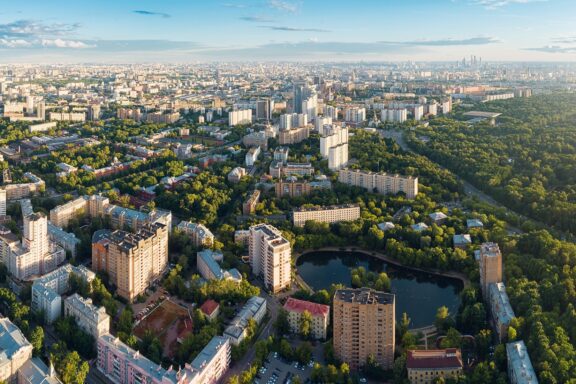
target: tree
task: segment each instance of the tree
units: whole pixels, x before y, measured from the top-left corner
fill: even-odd
[[[288,312],[282,308],[282,309],[279,310],[277,318],[275,322],[274,321],[274,326],[276,330],[276,333],[280,336],[282,336],[290,332],[290,325],[288,317]]]
[[[438,309],[436,316],[435,325],[439,333],[440,332],[444,332],[454,325],[454,322],[450,315],[448,308],[445,306],[443,306]]]
[[[306,364],[307,363],[311,360],[313,351],[312,346],[309,342],[304,342],[298,346],[294,354],[295,354],[296,359],[302,364]]]
[[[509,342],[515,341],[517,336],[517,332],[515,328],[509,325],[507,333],[507,338]]]
[[[342,378],[343,382],[347,382],[346,381],[350,374],[350,368],[348,364],[344,362],[340,365],[340,371]]]
[[[399,324],[399,337],[402,338],[403,336],[408,330],[411,320],[408,316],[406,312],[403,312],[401,320]]]
[[[33,351],[35,356],[41,355],[40,354],[42,350],[44,339],[44,331],[42,327],[38,326],[36,326],[31,332],[29,336],[29,340],[33,347]]]
[[[291,360],[293,351],[291,346],[289,342],[285,339],[282,339],[280,343],[280,355],[284,358],[288,360]]]
[[[131,334],[132,333],[133,323],[133,313],[131,309],[127,307],[122,310],[117,325],[117,329],[119,332],[123,332],[127,334]]]
[[[312,317],[310,312],[306,310],[302,313],[300,320],[300,334],[301,334],[303,338],[308,338],[310,335],[312,323]]]
[[[492,343],[492,334],[491,330],[487,329],[482,329],[475,337],[476,344],[476,348],[478,355],[481,359],[485,359],[488,355],[490,351],[489,349]]]
[[[447,332],[446,336],[442,339],[441,344],[441,348],[460,348],[462,344],[462,340],[461,335],[455,328],[450,328]]]

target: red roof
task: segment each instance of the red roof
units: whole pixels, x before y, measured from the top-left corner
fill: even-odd
[[[284,305],[284,309],[288,311],[301,312],[308,311],[313,316],[328,316],[330,307],[328,305],[324,305],[302,300],[295,299],[290,297]]]
[[[424,369],[453,368],[462,368],[463,365],[460,350],[455,348],[449,348],[444,350],[412,350],[408,351],[406,365],[407,369]]]
[[[216,310],[219,308],[219,304],[215,301],[211,299],[205,301],[200,308],[200,310],[209,316]]]

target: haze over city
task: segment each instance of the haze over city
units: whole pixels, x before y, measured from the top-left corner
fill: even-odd
[[[73,1],[50,1],[33,0],[25,2],[5,2],[0,13],[0,61],[5,62],[64,63],[83,62],[116,63],[149,62],[240,61],[408,61],[454,61],[473,54],[494,61],[568,61],[576,58],[576,38],[573,27],[576,4],[570,0],[452,0],[358,1],[255,0],[237,1],[96,1],[84,7]]]

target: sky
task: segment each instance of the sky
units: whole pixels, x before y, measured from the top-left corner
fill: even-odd
[[[486,61],[557,61],[570,62],[576,60],[576,0],[209,0],[47,0],[2,0],[0,8],[0,63],[185,63],[219,61],[456,61],[474,54]]]

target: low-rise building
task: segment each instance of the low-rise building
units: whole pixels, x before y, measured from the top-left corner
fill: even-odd
[[[255,213],[256,207],[259,201],[261,193],[259,190],[254,190],[243,204],[243,214],[246,215],[251,215]]]
[[[105,307],[97,307],[93,305],[91,299],[85,299],[76,293],[75,293],[64,300],[64,310],[65,316],[69,316],[74,317],[78,326],[87,333],[91,335],[96,339],[105,334],[109,333],[110,325],[110,317],[106,312]]]
[[[280,198],[287,196],[293,198],[307,195],[311,192],[312,188],[308,181],[301,181],[294,178],[289,178],[285,180],[280,180],[275,183],[275,189],[276,197]]]
[[[245,163],[247,167],[252,167],[258,159],[259,156],[261,152],[261,148],[262,147],[259,146],[255,147],[251,147],[247,152],[245,156]]]
[[[235,167],[227,176],[228,181],[232,183],[236,183],[240,182],[241,178],[247,175],[246,169],[241,167]]]
[[[72,274],[76,275],[86,283],[90,283],[95,277],[95,273],[83,266],[74,266],[67,264],[45,275],[34,281],[31,292],[31,309],[35,312],[43,312],[47,323],[51,323],[55,320],[60,317],[62,309],[62,300],[61,295],[70,289],[69,281]]]
[[[217,317],[220,312],[220,308],[219,304],[215,301],[211,299],[207,299],[200,307],[200,309],[204,314],[209,321],[212,321],[217,318]]]
[[[34,357],[26,362],[18,371],[17,378],[17,384],[62,384],[62,383],[57,376],[53,364],[49,367],[38,357]]]
[[[227,271],[223,270],[217,262],[222,261],[223,257],[222,252],[213,251],[209,249],[206,249],[197,253],[197,268],[201,276],[207,280],[233,280],[239,282],[242,280],[242,276],[238,270],[234,268]]]
[[[501,282],[497,283],[493,283],[489,284],[489,301],[492,318],[497,335],[500,340],[506,338],[508,327],[510,322],[515,316],[514,312],[510,304],[508,296],[506,292],[506,286]]]
[[[520,340],[520,341],[513,342],[506,344],[508,375],[511,384],[538,384],[538,379],[533,367],[524,341]]]
[[[290,176],[300,176],[298,177],[310,176],[314,173],[314,169],[311,163],[283,163],[278,161],[274,161],[270,164],[269,171],[270,175],[274,178],[278,178]]]
[[[254,319],[259,325],[266,313],[266,301],[263,297],[255,296],[250,298],[241,310],[231,322],[224,332],[223,336],[229,339],[232,345],[239,345],[246,337],[248,328],[249,320]]]
[[[74,258],[76,257],[77,249],[81,242],[74,233],[66,232],[61,228],[54,225],[49,221],[47,229],[48,233],[49,240],[63,248],[64,250],[69,251],[71,256]]]
[[[309,127],[299,127],[297,128],[293,128],[289,130],[281,130],[278,135],[279,145],[287,145],[296,144],[301,142],[305,140],[309,137]]]
[[[0,362],[0,380],[11,383],[16,381],[18,370],[28,361],[32,358],[33,347],[18,327],[7,318],[0,318],[0,347],[1,355]]]
[[[460,350],[455,348],[449,348],[440,350],[409,350],[406,359],[406,366],[408,373],[408,378],[411,384],[429,384],[433,383],[435,379],[441,377],[445,379],[460,377],[463,373],[463,363]]]
[[[454,248],[466,249],[468,246],[472,244],[472,240],[470,234],[457,234],[453,236],[453,242]]]
[[[360,207],[356,204],[347,204],[344,205],[304,208],[295,209],[293,212],[293,224],[300,227],[305,225],[306,221],[312,221],[330,223],[345,221],[352,221],[360,218]]]
[[[311,330],[310,335],[316,339],[326,339],[327,332],[330,316],[330,308],[328,305],[324,305],[302,300],[289,297],[283,307],[288,313],[288,319],[290,324],[291,332],[296,333],[300,333],[300,326],[302,317],[305,311],[309,313],[311,317]]]
[[[181,221],[177,227],[180,231],[190,236],[194,245],[197,247],[212,247],[214,242],[214,236],[212,232],[205,226],[203,224],[190,222],[191,221]]]

